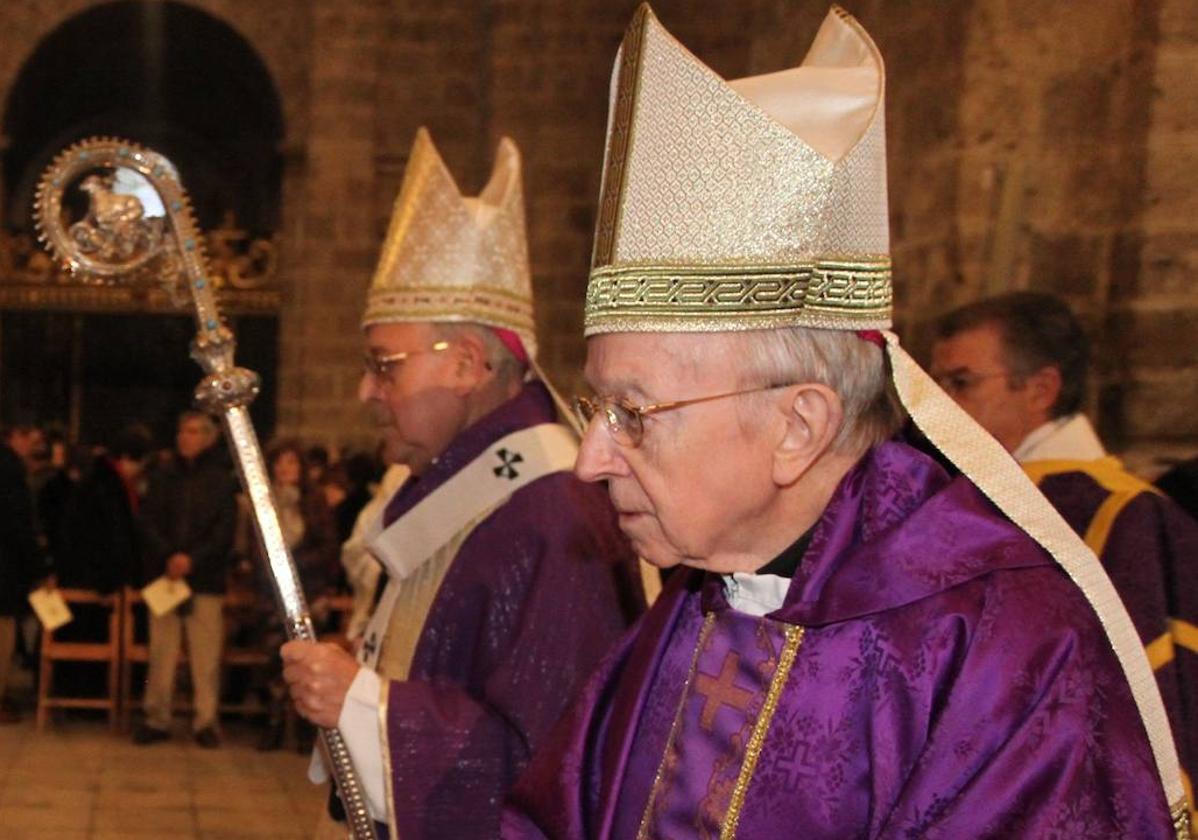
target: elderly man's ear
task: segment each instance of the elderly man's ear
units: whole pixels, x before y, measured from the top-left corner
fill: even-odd
[[[773,456],[773,481],[780,486],[788,486],[796,482],[829,450],[843,423],[843,407],[839,396],[827,386],[817,383],[806,383],[784,389],[784,398],[777,403],[780,423]]]
[[[451,348],[453,354],[455,381],[457,388],[464,396],[492,377],[491,365],[488,360],[487,350],[481,339],[469,333],[464,333],[455,340]]]

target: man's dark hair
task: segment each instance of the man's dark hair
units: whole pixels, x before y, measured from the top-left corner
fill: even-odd
[[[1010,293],[976,302],[954,310],[941,318],[937,325],[937,340],[949,339],[964,332],[992,325],[999,329],[1005,362],[1016,383],[1046,367],[1054,366],[1060,371],[1061,391],[1049,412],[1054,419],[1080,411],[1084,399],[1089,368],[1089,343],[1080,323],[1064,301],[1050,294],[1024,291]]]
[[[318,444],[309,446],[305,454],[305,460],[308,465],[324,468],[328,467],[330,463],[330,455],[328,450],[325,446]]]
[[[143,460],[151,451],[153,444],[152,437],[149,431],[143,424],[135,423],[124,427],[115,437],[109,450],[111,455],[116,458],[126,457],[138,461]]]

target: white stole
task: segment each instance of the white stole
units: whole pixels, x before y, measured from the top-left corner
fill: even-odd
[[[518,489],[548,474],[571,470],[577,455],[577,440],[569,429],[557,423],[545,423],[512,433],[493,443],[476,458],[384,530],[379,519],[367,543],[368,549],[388,571],[388,581],[382,597],[367,626],[359,653],[359,662],[372,669],[376,667],[400,584],[424,564],[443,546],[484,513],[500,505]]]

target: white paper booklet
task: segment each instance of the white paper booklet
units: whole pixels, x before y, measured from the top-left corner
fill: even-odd
[[[191,596],[191,590],[183,580],[172,580],[162,575],[142,589],[141,593],[147,605],[155,616],[162,616],[170,612]]]
[[[45,629],[51,632],[70,622],[73,617],[68,605],[58,589],[40,588],[28,595],[28,600],[38,619]]]

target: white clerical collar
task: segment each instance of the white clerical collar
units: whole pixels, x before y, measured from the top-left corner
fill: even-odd
[[[1106,453],[1091,424],[1083,414],[1078,413],[1047,422],[1030,433],[1012,453],[1015,460],[1021,463],[1048,460],[1094,460],[1104,457]]]
[[[791,583],[791,578],[777,575],[745,573],[736,572],[729,575],[722,575],[726,597],[731,607],[740,612],[759,617],[773,612],[782,606]]]

